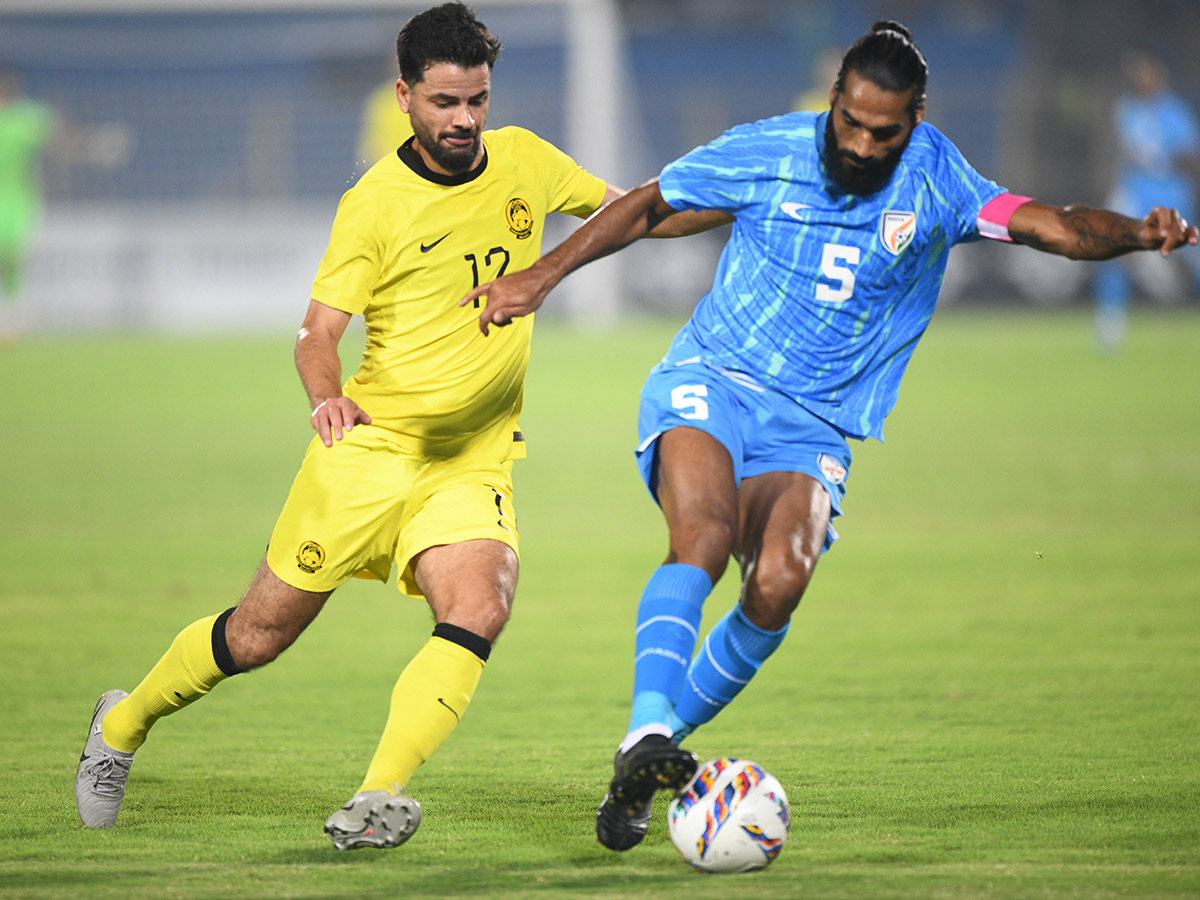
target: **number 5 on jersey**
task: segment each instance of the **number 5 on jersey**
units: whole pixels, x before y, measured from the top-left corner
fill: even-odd
[[[861,253],[858,247],[830,243],[824,245],[821,262],[821,274],[824,278],[836,283],[836,287],[821,281],[817,281],[815,297],[819,301],[837,303],[843,302],[851,297],[855,284],[855,274],[849,266],[856,266],[860,263]]]
[[[671,393],[672,407],[680,411],[680,418],[694,420],[706,420],[709,416],[709,407],[707,401],[701,398],[707,397],[707,385],[681,385],[674,388]]]

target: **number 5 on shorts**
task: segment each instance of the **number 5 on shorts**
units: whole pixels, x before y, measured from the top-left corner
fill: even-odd
[[[707,385],[681,385],[674,388],[671,392],[672,405],[676,410],[680,410],[680,418],[694,420],[707,419],[709,415],[708,403],[702,398],[707,396]]]

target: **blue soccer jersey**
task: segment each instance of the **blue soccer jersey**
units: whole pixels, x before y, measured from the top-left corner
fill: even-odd
[[[731,238],[721,256],[711,289],[666,355],[669,363],[700,353],[705,362],[748,374],[761,383],[782,392],[853,437],[883,437],[883,420],[895,404],[901,376],[934,310],[951,245],[979,238],[978,217],[982,207],[1005,190],[979,175],[945,136],[925,122],[917,126],[890,183],[876,195],[858,196],[840,191],[827,176],[820,152],[827,114],[801,112],[741,125],[665,167],[658,184],[665,201],[677,209],[719,209],[735,215]]]

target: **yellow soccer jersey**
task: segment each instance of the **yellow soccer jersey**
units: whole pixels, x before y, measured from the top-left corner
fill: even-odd
[[[478,327],[479,309],[457,303],[473,286],[530,266],[539,256],[546,214],[556,212],[586,216],[602,203],[606,183],[580,168],[571,158],[524,128],[508,127],[483,133],[486,160],[479,169],[454,177],[429,171],[408,144],[372,167],[343,197],[333,224],[331,239],[313,285],[312,299],[365,318],[367,334],[363,360],[344,391],[403,447],[423,456],[450,456],[470,450],[506,458],[525,456],[518,421],[533,324],[531,315],[483,336]]]

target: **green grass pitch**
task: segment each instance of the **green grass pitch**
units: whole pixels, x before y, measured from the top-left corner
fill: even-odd
[[[700,756],[747,755],[777,774],[792,798],[790,843],[769,870],[749,876],[705,876],[688,870],[670,846],[661,804],[645,844],[620,856],[595,843],[592,821],[627,714],[634,611],[643,582],[665,553],[664,530],[632,464],[637,389],[678,323],[652,322],[589,336],[552,321],[538,325],[523,421],[531,457],[517,466],[523,566],[515,613],[459,730],[408,787],[427,817],[413,841],[396,851],[337,854],[320,828],[355,787],[374,747],[397,671],[429,635],[428,611],[389,586],[356,581],[337,593],[310,631],[277,664],[227,682],[197,706],[161,722],[138,757],[118,827],[93,833],[80,826],[72,801],[72,777],[95,697],[109,687],[131,688],[184,624],[234,604],[253,572],[308,438],[307,409],[291,363],[291,339],[40,338],[0,350],[0,672],[0,899],[17,898],[719,898],[1200,898],[1200,317],[1193,312],[1136,316],[1126,350],[1112,359],[1094,353],[1084,313],[980,315],[943,312],[915,356],[884,445],[857,445],[839,544],[822,562],[785,643],[740,700],[689,743]],[[732,572],[714,592],[705,620],[723,614],[737,594]]]

